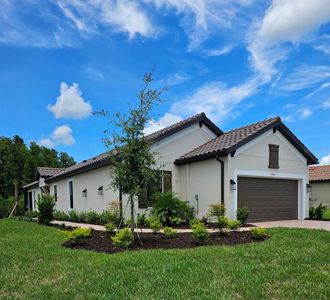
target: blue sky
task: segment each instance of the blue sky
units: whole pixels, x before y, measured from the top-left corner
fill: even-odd
[[[92,111],[105,109],[111,112],[126,111],[128,102],[134,102],[144,73],[155,67],[155,85],[161,87],[165,85],[170,88],[165,95],[165,103],[155,109],[153,122],[148,125],[147,132],[159,129],[188,116],[204,111],[223,131],[270,117],[279,115],[291,130],[325,163],[330,163],[330,9],[329,0],[275,0],[271,1],[243,0],[144,0],[138,1],[84,0],[0,0],[0,135],[11,136],[18,134],[28,142],[32,141],[67,152],[79,161],[104,151],[102,142],[103,130],[107,128],[106,119],[92,115]]]

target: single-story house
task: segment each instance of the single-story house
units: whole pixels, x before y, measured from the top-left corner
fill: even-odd
[[[309,167],[309,172],[311,191],[311,197],[310,206],[316,206],[321,203],[326,206],[330,208],[330,165],[318,165]]]
[[[151,189],[161,191],[172,189],[185,201],[195,208],[197,216],[201,217],[207,213],[208,206],[213,203],[224,203],[229,217],[235,219],[237,208],[247,206],[250,210],[249,221],[258,221],[300,219],[308,218],[309,200],[309,164],[317,164],[317,159],[283,123],[279,117],[272,118],[225,132],[218,128],[203,112],[147,136],[152,143],[152,150],[158,153],[157,163],[161,169],[159,184]],[[111,161],[107,152],[65,169],[38,168],[39,180],[24,187],[26,205],[28,209],[36,209],[36,197],[43,193],[53,194],[56,200],[56,209],[66,211],[74,209],[81,211],[95,210],[102,211],[114,200],[121,199],[124,208],[127,202],[127,197],[109,187],[111,180]],[[144,196],[136,200],[136,213],[143,213],[147,207],[152,206],[150,192],[146,192]]]

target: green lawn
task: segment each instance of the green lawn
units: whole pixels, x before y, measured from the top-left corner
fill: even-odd
[[[57,229],[21,221],[7,220],[0,220],[0,299],[177,299],[231,299],[235,298],[250,299],[330,299],[330,232],[298,229],[269,229],[272,238],[266,242],[232,247],[201,247],[184,250],[153,250],[123,253],[111,255],[66,249],[60,245],[63,238]]]

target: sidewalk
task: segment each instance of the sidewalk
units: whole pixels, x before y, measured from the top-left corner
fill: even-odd
[[[65,221],[59,221],[55,220],[50,222],[52,223],[50,224],[59,225],[64,225],[68,227],[73,227],[90,228],[96,231],[105,231],[105,227],[101,225],[88,224],[84,223],[80,223]],[[154,232],[150,229],[143,228],[139,228],[135,229],[135,232],[144,233],[152,233]],[[174,229],[179,233],[190,233],[193,231],[190,229]],[[250,231],[251,227],[243,227],[236,230],[239,231]],[[208,232],[213,233],[218,232],[218,230],[216,229],[208,229]],[[162,231],[163,230],[159,231],[162,232]]]

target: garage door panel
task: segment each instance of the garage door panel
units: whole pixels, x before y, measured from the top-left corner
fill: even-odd
[[[248,207],[250,211],[248,222],[267,221],[277,220],[298,219],[298,182],[294,180],[272,179],[260,178],[238,177],[238,207]]]

